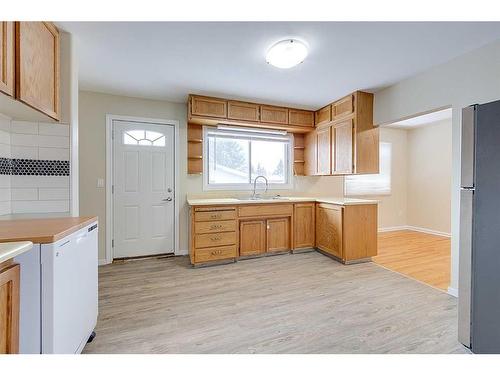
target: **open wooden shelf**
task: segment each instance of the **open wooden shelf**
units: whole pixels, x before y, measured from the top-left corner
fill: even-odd
[[[187,136],[188,142],[188,174],[201,174],[203,169],[203,131],[201,125],[188,123],[188,132]]]

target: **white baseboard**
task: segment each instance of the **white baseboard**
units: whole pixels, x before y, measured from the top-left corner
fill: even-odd
[[[450,287],[448,287],[447,292],[450,295],[458,298],[458,289]]]
[[[392,227],[378,228],[378,232],[390,232],[394,231],[407,230],[408,227],[406,226],[394,226],[396,227]]]
[[[411,226],[405,225],[407,226],[400,226],[392,227],[380,228],[379,227],[378,232],[387,232],[403,230],[407,230],[420,232],[435,235],[447,237],[451,237],[450,233],[438,231],[426,228]]]
[[[98,261],[98,265],[100,266],[105,265],[110,263],[106,260],[108,259],[103,258],[105,259],[99,259]]]

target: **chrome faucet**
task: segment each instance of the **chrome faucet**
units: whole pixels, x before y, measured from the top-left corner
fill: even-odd
[[[259,178],[263,178],[265,181],[266,186],[265,188],[265,192],[263,193],[267,193],[268,189],[268,180],[265,176],[259,175],[254,180],[254,185],[252,198],[256,198],[257,197],[256,190],[256,185],[257,181]]]

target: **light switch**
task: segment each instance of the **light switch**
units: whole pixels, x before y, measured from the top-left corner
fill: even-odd
[[[97,181],[97,187],[100,188],[104,188],[104,179],[102,178],[98,178]]]

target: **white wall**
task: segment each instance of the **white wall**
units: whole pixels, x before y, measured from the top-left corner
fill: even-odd
[[[375,124],[385,124],[433,110],[451,106],[453,110],[452,141],[452,194],[451,205],[452,219],[451,223],[452,243],[452,249],[451,292],[456,292],[458,285],[458,269],[459,253],[458,249],[459,227],[459,197],[461,108],[476,103],[483,103],[500,99],[500,41],[488,45],[443,64],[375,93],[374,106],[374,118]]]
[[[11,156],[11,147],[10,128],[11,122],[10,118],[0,114],[0,159],[3,159],[0,162],[7,163]],[[11,214],[11,178],[10,173],[6,170],[2,170],[0,173],[0,215]]]
[[[443,234],[449,235],[451,230],[451,204],[452,128],[451,119],[440,122],[408,130],[408,138],[407,169],[408,173],[407,192],[408,197],[407,210],[407,225]]]

